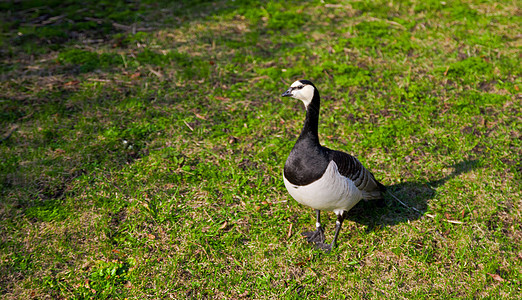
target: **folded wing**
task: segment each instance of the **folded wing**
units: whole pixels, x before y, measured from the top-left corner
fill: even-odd
[[[340,174],[353,181],[355,185],[363,194],[363,199],[369,200],[376,199],[383,199],[382,193],[386,191],[386,187],[376,180],[373,174],[364,167],[359,160],[352,156],[343,152],[332,150],[330,150],[330,157],[337,165]]]

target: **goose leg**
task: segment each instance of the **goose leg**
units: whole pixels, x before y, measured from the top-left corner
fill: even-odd
[[[318,244],[320,243],[324,243],[325,239],[324,231],[320,223],[320,210],[316,210],[316,231],[312,232],[303,232],[302,235],[307,238],[307,241],[310,242]]]
[[[334,247],[335,249],[337,239],[343,222],[345,218],[346,211],[342,211],[341,213],[337,215],[337,218],[335,232],[333,240],[331,244],[327,244],[323,242],[319,243],[316,243],[316,246],[320,249],[327,251],[325,252],[330,252]]]

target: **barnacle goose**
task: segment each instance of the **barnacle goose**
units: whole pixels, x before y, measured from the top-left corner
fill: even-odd
[[[386,188],[374,178],[373,174],[366,169],[356,158],[348,154],[321,146],[318,135],[318,124],[320,104],[320,96],[318,90],[310,80],[297,80],[282,95],[282,97],[292,97],[302,101],[305,105],[306,115],[303,128],[297,140],[286,161],[283,174],[285,187],[295,200],[316,210],[316,231],[303,233],[309,242],[315,243],[318,248],[329,251],[335,247],[339,232],[347,212],[362,199],[368,200],[381,199]],[[337,215],[337,219],[334,237],[332,243],[326,245],[324,232],[320,222],[320,210],[332,211]]]

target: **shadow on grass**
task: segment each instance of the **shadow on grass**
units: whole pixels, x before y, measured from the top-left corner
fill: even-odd
[[[391,226],[405,222],[420,219],[427,210],[429,200],[433,198],[436,193],[436,189],[444,184],[451,179],[458,176],[463,173],[468,172],[480,166],[480,163],[476,160],[465,160],[450,166],[454,170],[451,174],[439,179],[426,182],[413,181],[392,185],[387,187],[389,191],[407,205],[413,207],[422,212],[421,214],[413,209],[405,207],[387,193],[384,201],[362,201],[348,212],[348,219],[367,226],[369,231],[381,226]]]
[[[166,28],[179,28],[185,24],[235,11],[244,12],[253,11],[266,2],[190,0],[170,1],[165,0],[136,2],[98,1],[70,2],[32,0],[0,4],[0,24],[10,31],[0,41],[10,46],[0,49],[0,58],[5,58],[5,63],[0,63],[0,80],[9,82],[10,93],[14,96],[8,101],[0,101],[0,127],[12,128],[8,131],[0,130],[0,145],[13,148],[44,149],[37,155],[20,151],[20,159],[11,159],[0,167],[0,204],[7,203],[13,207],[12,216],[19,214],[18,209],[29,209],[28,215],[35,219],[49,219],[47,212],[59,207],[67,194],[72,181],[83,174],[103,174],[107,170],[129,164],[148,155],[148,144],[161,132],[166,131],[167,123],[158,124],[154,120],[165,112],[149,105],[149,100],[164,99],[186,99],[189,92],[176,87],[176,95],[142,70],[149,66],[170,70],[174,69],[187,78],[188,86],[200,79],[210,80],[211,74],[221,72],[207,61],[191,55],[178,53],[175,45],[171,54],[165,54],[135,45],[146,33],[152,39],[156,39],[154,34]],[[245,36],[244,32],[210,37],[219,44],[238,42],[253,43],[254,38]],[[13,132],[20,126],[33,128],[35,120],[56,120],[40,123],[38,133],[25,140]],[[162,92],[166,97],[147,92],[149,83]],[[127,54],[136,60],[129,66],[121,59]],[[80,138],[71,140],[62,138],[74,133]],[[252,26],[255,30],[265,34],[262,25]],[[93,78],[81,77],[80,73],[93,73]],[[39,57],[50,53],[54,53],[40,63]],[[19,161],[32,161],[22,168]],[[206,36],[193,38],[197,41],[210,38]],[[33,91],[32,85],[39,87],[37,93]],[[127,74],[138,74],[134,79]],[[23,85],[15,80],[25,80]],[[226,80],[221,75],[219,82]]]
[[[115,46],[123,46],[125,36],[114,37],[115,34],[134,35],[141,32],[152,32],[161,30],[165,28],[177,28],[189,22],[228,13],[237,9],[246,9],[254,8],[265,3],[265,1],[258,2],[242,1],[181,0],[175,1],[164,0],[152,1],[99,1],[89,0],[80,2],[76,1],[56,1],[30,0],[28,1],[8,1],[0,4],[0,9],[1,24],[12,32],[5,35],[10,45],[21,46],[17,51],[29,51],[29,54],[60,50],[68,46],[67,42],[80,42],[86,45],[112,42]],[[0,56],[5,55],[9,57],[14,54],[1,48]]]

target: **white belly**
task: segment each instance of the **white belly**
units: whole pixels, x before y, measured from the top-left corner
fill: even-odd
[[[354,184],[351,180],[343,176],[338,172],[338,168],[335,162],[331,161],[322,177],[314,182],[304,186],[297,186],[291,183],[284,176],[284,183],[289,193],[297,202],[315,209],[337,212],[343,210],[348,211],[362,199],[362,193]]]

